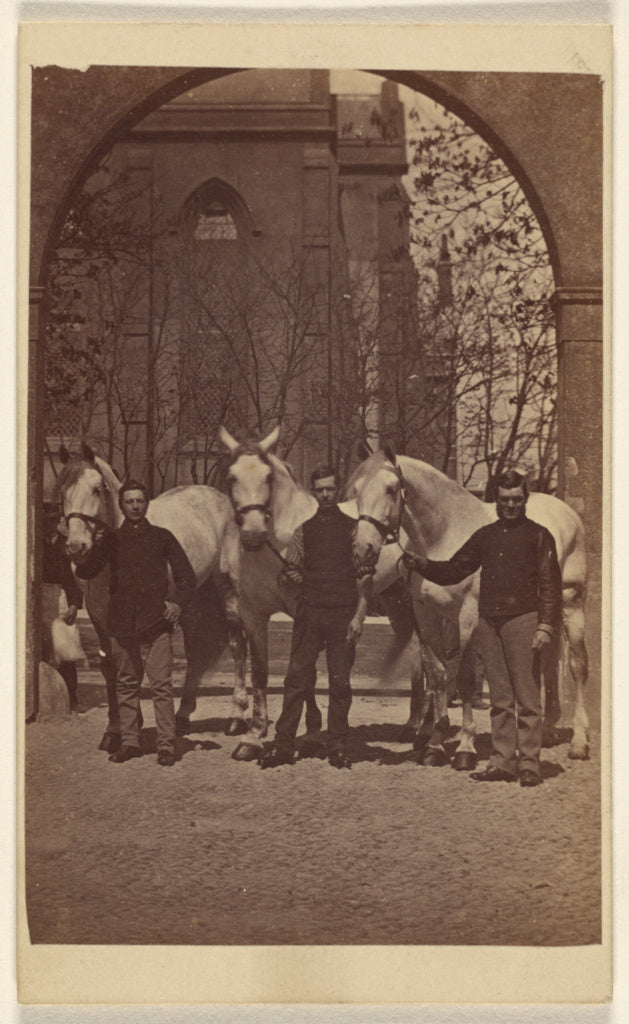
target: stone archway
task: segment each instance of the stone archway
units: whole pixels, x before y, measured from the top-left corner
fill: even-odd
[[[559,372],[559,439],[560,493],[574,504],[586,520],[591,551],[601,553],[600,503],[602,490],[602,145],[602,85],[595,75],[578,75],[398,71],[368,70],[428,95],[454,111],[492,144],[520,183],[544,231],[555,275]],[[92,66],[84,72],[53,67],[33,69],[32,91],[28,469],[29,552],[38,550],[38,525],[35,510],[41,506],[42,490],[40,459],[43,443],[38,397],[42,394],[45,313],[42,304],[50,255],[72,197],[110,145],[150,112],[187,89],[241,70],[233,69]],[[37,651],[33,612],[39,581],[32,577],[27,650]]]

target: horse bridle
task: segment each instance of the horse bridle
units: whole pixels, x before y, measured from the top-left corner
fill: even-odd
[[[108,523],[104,522],[96,516],[92,516],[79,512],[73,511],[63,515],[64,520],[67,528],[69,521],[74,518],[81,520],[89,528],[92,538],[100,529],[104,532],[109,532],[111,528]],[[104,491],[110,494],[110,489],[100,469],[97,465],[96,467],[102,479]]]
[[[71,512],[63,516],[67,526],[70,519],[77,518],[84,522],[88,527],[92,528],[93,535],[99,528],[105,531],[109,531],[110,527],[97,517],[78,512]]]
[[[229,496],[233,506],[238,526],[242,525],[245,515],[252,511],[258,511],[262,513],[266,522],[270,520],[272,515],[270,506],[270,502],[263,504],[253,504],[237,507],[234,502],[230,491]]]
[[[405,486],[403,476],[398,470],[396,473],[400,482],[400,503],[398,515],[398,523],[397,527],[392,527],[389,523],[385,523],[366,514],[360,514],[357,520],[367,522],[374,526],[380,534],[384,545],[388,545],[394,543],[399,543],[399,532],[402,515],[406,502]]]
[[[242,526],[245,515],[250,512],[260,512],[263,516],[266,523],[272,518],[271,504],[272,488],[273,481],[272,476],[269,485],[269,497],[266,503],[254,503],[240,507],[236,506],[233,496],[231,484],[228,478],[227,483],[227,492],[235,514],[237,526]],[[257,451],[254,453],[259,456],[264,463],[268,465],[268,461]],[[233,462],[230,462],[230,466],[237,460],[234,456]]]

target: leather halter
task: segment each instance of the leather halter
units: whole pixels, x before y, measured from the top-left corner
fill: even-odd
[[[63,516],[67,528],[69,521],[74,518],[81,520],[90,530],[92,537],[99,530],[106,532],[110,532],[111,528],[109,524],[96,516],[92,516],[76,511],[71,511]],[[111,494],[110,489],[100,469],[96,466],[94,466],[100,474],[103,484],[103,488],[106,494]]]
[[[401,473],[397,472],[401,487],[400,496],[400,504],[398,516],[398,523],[397,527],[393,527],[389,524],[376,519],[366,514],[360,514],[357,521],[366,521],[375,527],[380,534],[384,545],[388,545],[392,543],[399,543],[399,532],[402,515],[406,500],[404,481]]]
[[[97,517],[90,516],[79,512],[71,512],[63,517],[67,524],[71,518],[77,518],[84,522],[87,525],[96,529],[100,528],[104,530],[109,530],[110,528],[107,523],[105,523]]]
[[[381,536],[384,545],[398,542],[399,538],[399,529],[393,529],[388,525],[366,514],[362,514],[358,516],[358,521],[364,521],[369,523],[377,529]]]
[[[263,504],[254,504],[238,507],[234,504],[232,495],[230,491],[230,499],[234,508],[237,524],[241,526],[246,513],[253,511],[258,511],[262,513],[267,523],[270,519],[272,514],[269,503]]]
[[[237,507],[234,501],[231,485],[227,487],[227,492],[235,513],[237,525],[241,527],[245,515],[250,512],[259,511],[264,517],[266,523],[272,518],[271,504],[272,482],[272,476],[269,485],[269,497],[266,503],[253,503],[248,505]],[[254,454],[260,459],[260,453],[257,451],[253,452],[246,452],[243,454]]]

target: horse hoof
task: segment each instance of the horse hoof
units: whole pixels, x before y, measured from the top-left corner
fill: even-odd
[[[589,748],[587,744],[582,745],[574,745],[570,747],[568,754],[569,759],[582,760],[589,760]]]
[[[231,756],[233,760],[249,762],[252,761],[257,761],[259,756],[260,756],[261,746],[256,744],[241,742],[235,749]]]
[[[183,736],[191,731],[191,724],[189,718],[179,717],[175,717],[176,736]]]
[[[549,727],[543,729],[542,747],[547,749],[559,745],[560,739],[558,730],[554,727]]]
[[[231,718],[226,728],[226,735],[233,736],[240,735],[245,733],[249,730],[246,723],[243,719]]]
[[[116,752],[121,747],[121,738],[120,734],[109,733],[107,731],[103,736],[97,749],[110,753]]]
[[[421,765],[429,767],[441,767],[448,763],[448,758],[446,752],[437,748],[429,748],[421,759]]]
[[[469,751],[456,751],[453,757],[452,764],[452,768],[458,771],[471,771],[477,767],[478,760],[478,756],[476,753]]]

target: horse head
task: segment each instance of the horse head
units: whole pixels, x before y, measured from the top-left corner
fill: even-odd
[[[226,477],[226,490],[234,509],[243,547],[249,550],[259,550],[267,541],[269,534],[268,525],[271,518],[271,507],[273,480],[273,468],[269,455],[276,445],[279,435],[279,425],[262,441],[246,440],[238,443],[223,426],[220,431],[220,438],[230,453]]]
[[[355,499],[357,503],[358,519],[354,543],[355,552],[361,563],[376,564],[383,544],[398,541],[401,518],[404,505],[404,484],[401,470],[397,462],[394,448],[387,442],[381,450],[373,452],[368,446],[359,450],[365,459],[351,477],[346,488],[346,497]]]
[[[115,513],[113,509],[112,484],[116,477],[110,469],[112,483],[106,481],[105,463],[98,459],[90,447],[84,442],[80,454],[72,455],[63,447],[58,451],[63,466],[56,483],[56,492],[61,502],[67,528],[66,550],[74,562],[79,562],[87,556],[92,547],[95,536],[104,529],[115,526]]]

